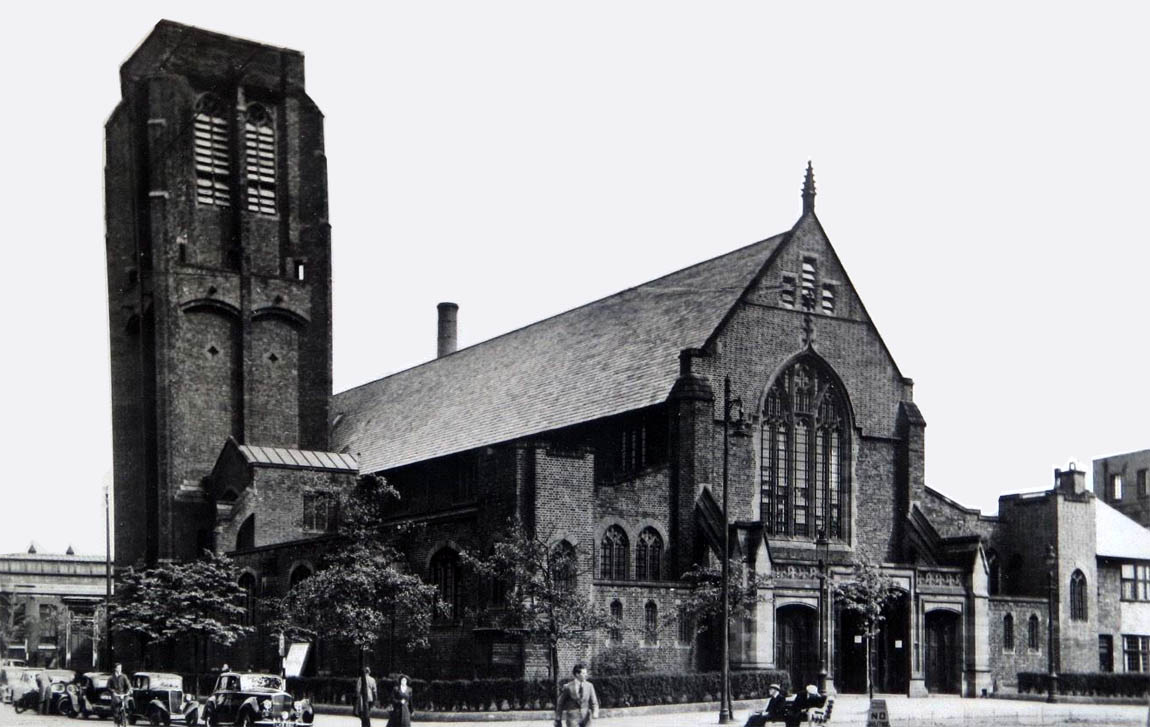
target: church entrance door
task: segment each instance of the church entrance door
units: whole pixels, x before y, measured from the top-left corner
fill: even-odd
[[[817,683],[818,671],[818,635],[817,610],[806,605],[789,605],[778,608],[776,612],[776,624],[777,664],[779,669],[787,671],[790,676],[792,690],[799,692],[804,685]]]
[[[960,681],[959,614],[951,611],[935,610],[925,614],[925,686],[929,692],[958,694],[960,690]]]

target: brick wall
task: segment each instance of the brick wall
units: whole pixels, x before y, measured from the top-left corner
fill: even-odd
[[[1096,459],[1093,463],[1093,490],[1095,494],[1120,511],[1145,526],[1150,526],[1150,449]],[[1110,484],[1114,475],[1121,477],[1122,483],[1121,499],[1115,500],[1112,496]],[[1145,491],[1140,491],[1138,485],[1139,471],[1147,482]]]
[[[1043,599],[1021,597],[993,596],[989,598],[989,654],[995,692],[1017,690],[1017,673],[1023,671],[1036,671],[1045,672],[1047,668],[1048,641],[1047,602]],[[1013,617],[1013,648],[1007,649],[1004,643],[1004,618],[1008,613]],[[1038,637],[1036,648],[1031,648],[1029,641],[1029,620],[1032,615],[1038,618]]]

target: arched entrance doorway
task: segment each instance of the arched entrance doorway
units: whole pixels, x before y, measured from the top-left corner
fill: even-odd
[[[886,693],[906,693],[909,686],[909,600],[903,591],[899,596],[887,602],[883,610],[884,619],[880,624],[874,640],[872,659],[874,674],[874,691]],[[842,607],[841,603],[835,603],[836,630],[834,675],[836,690],[846,693],[865,693],[867,689],[867,649],[865,624],[860,614]]]
[[[776,644],[777,648],[776,663],[779,668],[789,673],[793,690],[798,691],[803,685],[817,683],[818,671],[818,631],[817,610],[809,605],[794,604],[780,607],[776,611]]]
[[[934,610],[926,613],[924,622],[925,636],[925,686],[930,693],[960,693],[961,683],[961,653],[959,627],[960,616],[957,612],[946,610]]]

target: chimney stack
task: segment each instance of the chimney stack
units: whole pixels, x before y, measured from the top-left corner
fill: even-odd
[[[442,302],[437,305],[438,317],[437,358],[443,357],[455,352],[457,348],[457,314],[459,306],[455,303],[449,302]]]
[[[1066,494],[1077,495],[1081,495],[1086,491],[1085,480],[1086,472],[1076,469],[1076,462],[1070,462],[1069,469],[1065,471],[1055,468],[1055,483],[1057,488]]]

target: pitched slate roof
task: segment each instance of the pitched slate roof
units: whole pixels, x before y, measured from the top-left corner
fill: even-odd
[[[1099,498],[1095,498],[1096,542],[1096,555],[1101,556],[1127,559],[1150,560],[1150,531],[1137,522],[1106,503]]]
[[[678,374],[678,354],[683,348],[701,347],[787,236],[781,234],[415,367],[335,395],[332,404],[332,448],[354,454],[363,472],[374,472],[547,431],[664,402]]]
[[[249,464],[270,466],[357,472],[358,468],[355,458],[348,454],[277,447],[246,445],[238,445],[238,449]]]

